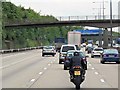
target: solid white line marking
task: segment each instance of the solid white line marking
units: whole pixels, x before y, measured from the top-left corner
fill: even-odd
[[[94,70],[94,68],[91,69]]]
[[[98,72],[95,72],[96,75],[98,75]]]
[[[90,63],[88,62],[87,62],[88,64]]]
[[[43,72],[39,72],[40,76]]]
[[[30,59],[36,56],[38,55],[36,55],[34,56],[25,58],[19,61],[11,63],[0,68],[1,70],[1,68],[5,68],[19,63],[24,61],[28,59]]]
[[[14,56],[22,55],[26,53],[20,53],[18,54],[11,55],[7,56],[1,58],[5,59],[3,58],[8,58]]]
[[[36,79],[31,79],[30,82],[34,82],[35,80]]]
[[[104,83],[105,82],[104,79],[100,79],[100,81]]]
[[[44,68],[45,71],[47,68]]]

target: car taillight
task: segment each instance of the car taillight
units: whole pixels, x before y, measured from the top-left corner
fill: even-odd
[[[119,54],[116,54],[115,57],[119,57]]]
[[[107,55],[105,54],[102,56],[107,57]]]

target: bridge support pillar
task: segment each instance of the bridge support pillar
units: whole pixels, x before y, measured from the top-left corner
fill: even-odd
[[[102,40],[103,36],[102,38],[102,32],[100,32],[99,35],[99,46],[102,47]]]
[[[103,32],[103,48],[108,48],[108,29],[106,27],[105,30]]]

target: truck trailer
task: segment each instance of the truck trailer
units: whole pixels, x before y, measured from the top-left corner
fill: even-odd
[[[71,44],[76,45],[80,47],[81,45],[81,33],[77,31],[69,31],[68,34],[68,44]]]

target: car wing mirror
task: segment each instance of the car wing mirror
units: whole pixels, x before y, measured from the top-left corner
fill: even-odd
[[[60,53],[60,50],[58,50],[58,53]]]

